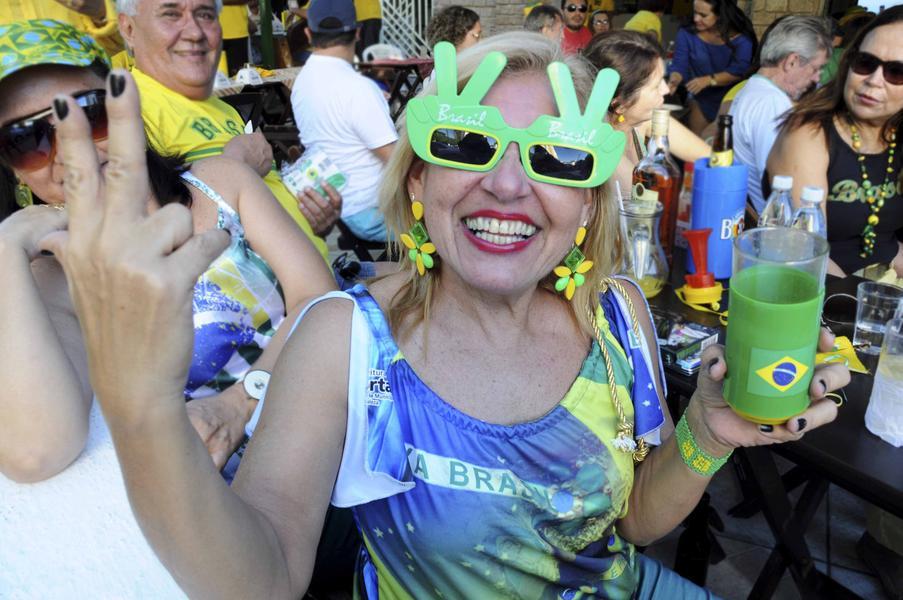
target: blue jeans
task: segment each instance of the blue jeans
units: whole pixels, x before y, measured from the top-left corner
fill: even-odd
[[[341,217],[344,222],[358,238],[366,241],[381,242],[386,242],[387,233],[383,215],[376,206],[356,213],[347,217]]]
[[[639,585],[634,596],[637,600],[716,600],[718,597],[708,591],[685,579],[656,560],[638,553],[636,557],[639,567]]]

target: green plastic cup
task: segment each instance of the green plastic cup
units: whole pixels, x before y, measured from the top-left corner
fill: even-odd
[[[808,390],[813,373],[819,333],[829,246],[825,238],[801,230],[778,227],[747,230],[734,240],[733,275],[730,281],[729,314],[725,354],[728,368],[724,389],[725,401],[743,418],[761,424],[781,424],[807,409],[810,401]]]

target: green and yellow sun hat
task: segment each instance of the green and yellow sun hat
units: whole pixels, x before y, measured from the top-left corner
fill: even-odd
[[[0,24],[0,81],[20,70],[28,67],[48,64],[87,67],[96,61],[101,62],[110,68],[110,60],[103,48],[88,34],[80,31],[68,24],[50,19],[34,19]]]

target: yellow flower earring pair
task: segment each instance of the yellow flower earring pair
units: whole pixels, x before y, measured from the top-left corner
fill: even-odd
[[[558,278],[555,284],[555,290],[563,294],[567,300],[571,300],[577,288],[585,284],[585,274],[593,267],[593,262],[587,259],[579,247],[585,239],[587,232],[585,224],[577,230],[574,245],[564,259],[564,264],[554,268],[553,272]]]
[[[408,249],[408,257],[416,266],[419,275],[423,276],[428,269],[432,269],[435,265],[435,261],[431,255],[436,252],[436,247],[429,239],[429,235],[422,221],[423,213],[423,204],[415,199],[414,194],[410,193],[411,207],[415,222],[409,231],[400,235],[401,241]]]

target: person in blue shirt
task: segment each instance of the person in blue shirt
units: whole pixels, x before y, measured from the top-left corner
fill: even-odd
[[[681,29],[678,33],[673,59],[669,69],[668,82],[672,93],[683,83],[691,95],[688,126],[699,135],[716,117],[721,100],[733,84],[745,77],[750,68],[757,44],[756,36],[749,18],[737,7],[735,0],[694,0],[693,26]]]
[[[515,31],[492,37],[458,55],[449,41],[435,46],[435,82],[408,105],[380,192],[387,226],[404,249],[397,271],[368,285],[313,300],[281,354],[235,482],[226,487],[187,420],[182,397],[191,337],[190,285],[228,241],[228,236],[177,229],[173,211],[146,217],[137,201],[145,181],[140,114],[134,80],[123,70],[111,77],[109,165],[123,165],[98,174],[97,158],[89,154],[88,124],[71,99],[62,100],[66,118],[56,120],[67,170],[68,235],[49,240],[45,247],[63,261],[89,343],[94,387],[116,442],[131,502],[148,540],[190,598],[296,598],[304,596],[328,505],[351,507],[363,540],[354,587],[358,599],[510,598],[709,599],[713,596],[635,550],[673,530],[697,504],[711,477],[735,447],[792,441],[837,417],[837,407],[824,393],[848,384],[849,372],[842,364],[819,365],[809,388],[813,404],[786,424],[761,427],[738,416],[723,400],[722,381],[728,367],[719,346],[707,347],[696,392],[676,427],[671,422],[653,325],[640,289],[628,280],[615,279],[618,217],[608,180],[627,141],[606,122],[619,77],[613,69],[597,73],[582,57],[570,56],[539,34]],[[141,299],[136,310],[115,311],[117,298]]]

